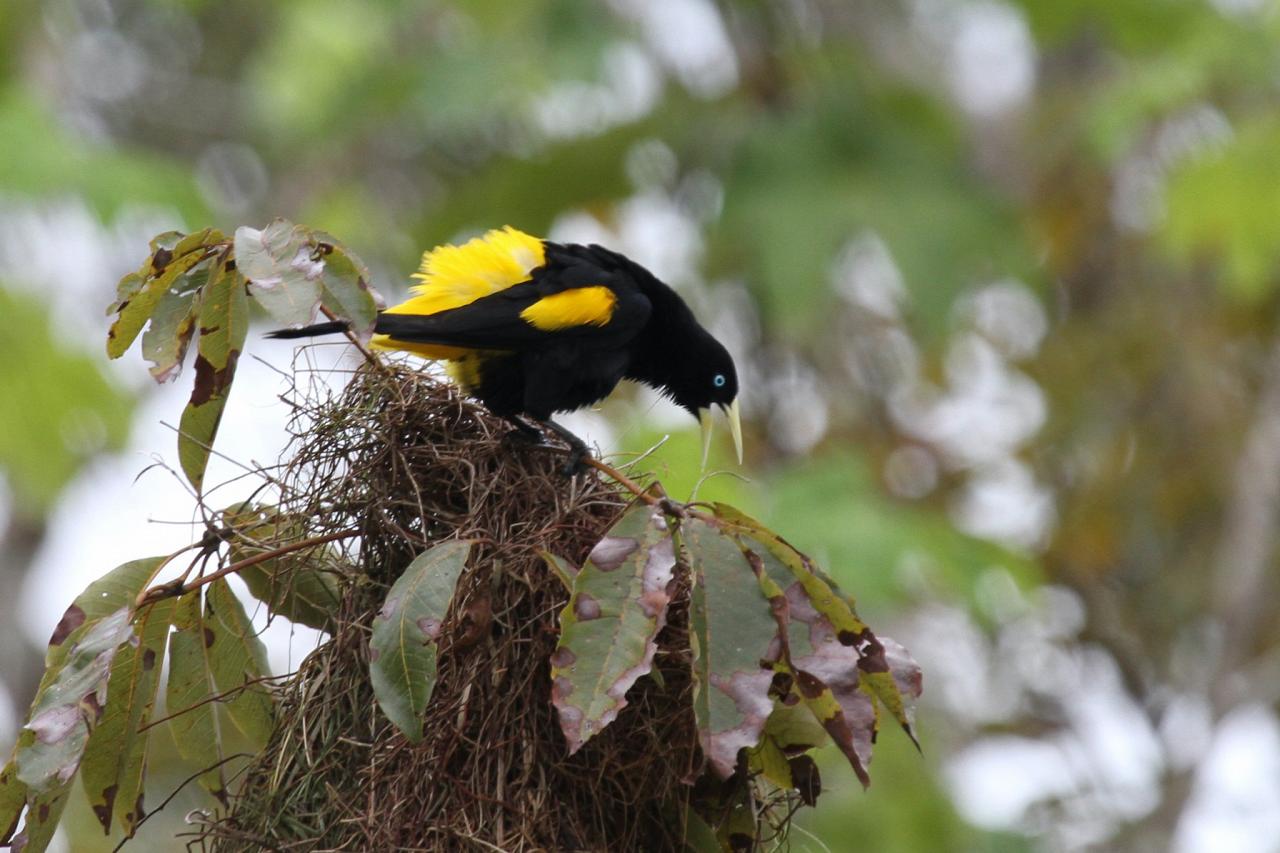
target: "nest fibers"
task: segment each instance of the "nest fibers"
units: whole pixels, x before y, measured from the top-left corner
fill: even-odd
[[[559,473],[563,456],[505,442],[510,426],[423,372],[361,368],[343,395],[299,403],[291,455],[281,479],[282,510],[307,519],[306,537],[355,528],[362,534],[344,575],[343,602],[332,637],[307,658],[281,690],[279,723],[269,746],[251,765],[228,815],[203,827],[204,845],[215,850],[663,850],[683,847],[685,809],[701,766],[691,705],[687,629],[687,586],[678,592],[653,665],[661,678],[640,678],[617,720],[570,758],[550,697],[549,657],[556,646],[558,615],[569,593],[538,555],[545,550],[580,564],[630,496],[592,472],[571,482]],[[368,676],[369,627],[392,580],[429,544],[453,538],[475,540],[470,563],[460,580],[440,646],[439,678],[426,713],[423,742],[411,745],[376,708]]]

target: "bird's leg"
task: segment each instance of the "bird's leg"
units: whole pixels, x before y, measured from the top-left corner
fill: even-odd
[[[509,415],[504,418],[516,427],[504,436],[503,440],[510,443],[518,443],[536,447],[546,447],[544,436],[540,429],[526,421],[518,415]]]
[[[563,470],[566,476],[573,477],[585,470],[584,460],[590,456],[590,452],[586,444],[571,431],[550,419],[539,420],[540,424],[550,430],[565,441],[569,446],[569,459]]]

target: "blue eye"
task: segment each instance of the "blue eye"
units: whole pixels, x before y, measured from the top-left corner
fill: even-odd
[[[713,383],[714,387],[718,388],[722,388],[726,385],[727,381],[726,377],[722,374],[717,374],[713,379]]]

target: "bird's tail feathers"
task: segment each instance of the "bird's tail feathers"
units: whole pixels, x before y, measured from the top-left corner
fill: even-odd
[[[323,335],[346,331],[350,326],[349,322],[340,320],[314,324],[298,328],[282,329],[267,333],[266,337],[278,339],[292,339]]]

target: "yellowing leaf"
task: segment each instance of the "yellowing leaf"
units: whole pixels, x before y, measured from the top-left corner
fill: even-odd
[[[630,507],[594,547],[585,565],[573,577],[571,598],[559,617],[561,636],[551,660],[552,695],[571,754],[615,719],[626,703],[626,693],[639,677],[650,672],[656,647],[656,637],[665,625],[676,562],[671,532],[662,512],[642,502]]]
[[[434,546],[415,558],[391,587],[381,610],[374,620],[370,645],[370,674],[375,697],[382,711],[410,741],[417,742],[422,738],[422,716],[435,685],[437,669],[437,640],[471,547],[471,542],[449,541]]]

